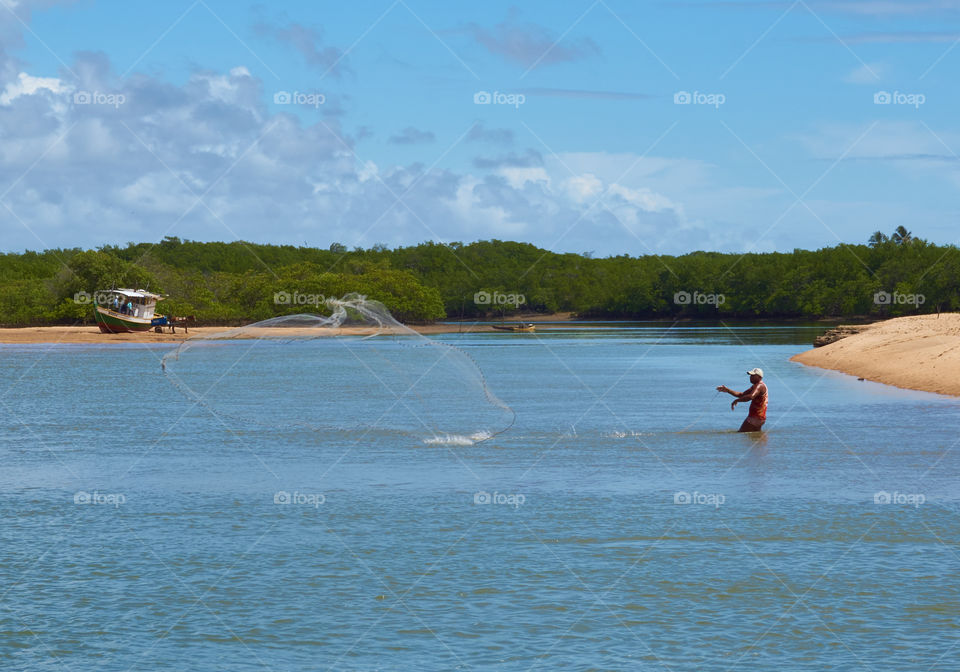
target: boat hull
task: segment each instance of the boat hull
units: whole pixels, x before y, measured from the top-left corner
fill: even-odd
[[[95,312],[95,319],[102,333],[120,333],[141,332],[150,330],[152,325],[151,320],[124,315],[97,306]]]
[[[505,331],[516,332],[521,332],[530,333],[535,331],[535,326],[513,326],[491,325],[493,329]]]

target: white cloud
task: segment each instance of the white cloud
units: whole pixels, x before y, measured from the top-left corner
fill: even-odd
[[[549,189],[551,182],[549,175],[543,167],[502,167],[497,172],[504,177],[511,186],[515,188],[521,188],[528,182],[544,182]]]
[[[5,175],[22,176],[4,200],[37,237],[9,217],[2,220],[5,249],[38,248],[38,237],[47,246],[92,246],[136,240],[157,240],[166,235],[203,240],[249,240],[329,245],[413,244],[428,239],[469,241],[494,237],[518,239],[562,251],[594,250],[597,254],[677,253],[693,249],[743,249],[749,245],[752,228],[743,226],[744,202],[763,204],[782,192],[779,188],[747,190],[727,184],[725,171],[704,161],[620,153],[574,152],[544,157],[530,149],[474,161],[470,169],[455,172],[437,168],[425,176],[422,164],[390,165],[358,160],[350,150],[356,141],[343,128],[338,116],[311,109],[300,118],[289,107],[267,106],[273,95],[242,65],[224,72],[196,71],[182,86],[139,73],[121,82],[104,55],[80,53],[69,69],[80,75],[75,83],[23,73],[0,76],[0,131],[4,138],[0,169]],[[74,104],[73,90],[121,93],[126,100],[122,105]],[[476,138],[502,145],[513,139],[510,133],[478,133]]]
[[[578,203],[584,203],[589,200],[594,201],[604,192],[604,183],[594,175],[589,174],[578,175],[570,177],[563,181],[562,185],[567,195],[573,200]]]
[[[102,54],[80,54],[70,68],[81,76],[75,84],[22,73],[6,82],[0,125],[5,141],[0,163],[2,173],[22,177],[4,199],[30,231],[6,217],[3,240],[7,249],[38,248],[38,237],[44,246],[92,246],[136,240],[156,240],[167,234],[202,240],[246,239],[326,245],[335,240],[349,245],[412,244],[428,239],[471,240],[495,237],[521,239],[563,250],[596,250],[598,254],[646,252],[635,240],[638,231],[663,238],[663,222],[682,218],[682,208],[646,181],[654,174],[689,172],[689,165],[661,159],[644,159],[635,166],[636,183],[616,183],[620,166],[638,162],[632,155],[581,154],[545,161],[534,152],[486,160],[480,170],[455,173],[438,168],[427,175],[419,164],[386,167],[371,160],[359,162],[349,149],[353,142],[334,116],[310,124],[285,111],[271,114],[262,84],[241,66],[224,73],[198,71],[180,87],[142,74],[121,83]],[[75,104],[74,90],[123,94],[123,104]],[[590,205],[604,193],[617,217]],[[576,165],[576,176],[560,164]]]
[[[42,90],[48,91],[55,94],[59,94],[69,91],[73,87],[68,87],[58,78],[34,77],[24,72],[20,72],[16,80],[7,84],[0,95],[0,105],[8,105],[17,97],[25,95],[32,95]]]
[[[609,186],[608,193],[613,197],[618,198],[637,207],[649,212],[659,212],[673,210],[680,212],[681,208],[663,195],[654,192],[647,188],[639,189],[630,189],[618,184],[614,184]]]

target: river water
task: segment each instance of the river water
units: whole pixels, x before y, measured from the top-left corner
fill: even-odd
[[[511,429],[481,444],[426,443],[384,430],[363,443],[290,423],[270,427],[224,418],[183,398],[160,371],[158,346],[0,346],[0,460],[0,667],[12,670],[633,670],[637,669],[936,670],[955,668],[960,620],[959,403],[951,398],[897,389],[791,363],[788,357],[806,348],[823,326],[637,323],[511,333],[442,336],[478,361],[492,390],[517,413]],[[763,437],[736,434],[747,407],[732,411],[715,386],[748,387],[746,369],[762,367],[771,394]],[[295,416],[312,387],[271,385],[272,400]],[[348,394],[353,380],[322,381]]]

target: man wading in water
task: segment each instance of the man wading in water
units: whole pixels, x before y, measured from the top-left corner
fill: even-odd
[[[762,382],[763,372],[761,368],[755,368],[747,372],[752,386],[741,394],[723,385],[717,387],[717,391],[729,393],[736,398],[731,405],[732,411],[738,402],[751,401],[748,416],[740,427],[738,432],[759,432],[766,419],[766,415],[768,394],[766,385]]]

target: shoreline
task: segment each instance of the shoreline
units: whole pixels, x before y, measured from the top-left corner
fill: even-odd
[[[96,325],[88,326],[64,326],[9,328],[0,328],[0,345],[61,344],[111,345],[120,344],[157,344],[180,343],[194,336],[210,336],[215,334],[229,332],[243,327],[192,327],[186,334],[181,328],[175,333],[157,333],[152,331],[116,334],[101,333]],[[425,335],[456,333],[486,333],[496,331],[488,325],[464,325],[462,329],[457,325],[443,325],[410,326],[415,332]]]
[[[866,326],[855,333],[829,344],[796,354],[789,359],[804,365],[837,371],[860,378],[901,388],[960,397],[960,312],[894,318]]]
[[[139,343],[148,344],[180,343],[195,335],[209,336],[238,329],[249,325],[233,326],[204,326],[190,327],[186,334],[180,327],[176,333],[157,333],[151,330],[137,333],[109,334],[101,332],[96,324],[71,326],[7,327],[0,327],[0,345],[55,344],[88,344],[105,345]],[[450,322],[425,325],[405,325],[416,332],[423,335],[434,335],[464,333],[502,333],[492,327],[490,319],[482,322]],[[552,315],[520,316],[507,320],[508,324],[518,322],[549,323],[565,323],[550,325],[554,328],[574,327],[576,323],[571,313],[559,313]]]
[[[179,343],[193,335],[209,335],[241,328],[248,325],[190,327],[190,332],[185,334],[180,330],[175,334],[166,333],[158,334],[152,331],[122,334],[102,334],[94,323],[89,325],[6,327],[0,327],[0,344],[113,344],[136,343],[150,344]],[[575,329],[599,323],[607,324],[643,322],[657,322],[667,324],[693,322],[728,322],[735,323],[743,321],[729,317],[710,320],[691,318],[670,319],[666,318],[629,319],[597,318],[579,318],[569,311],[551,314],[537,314],[515,315],[505,320],[507,324],[522,322],[545,326],[551,329]],[[465,333],[502,333],[491,326],[501,322],[493,317],[477,321],[449,319],[445,321],[424,325],[407,324],[409,328],[423,335],[435,335]],[[833,320],[816,320],[756,318],[746,321],[755,322],[816,322],[831,324]]]

